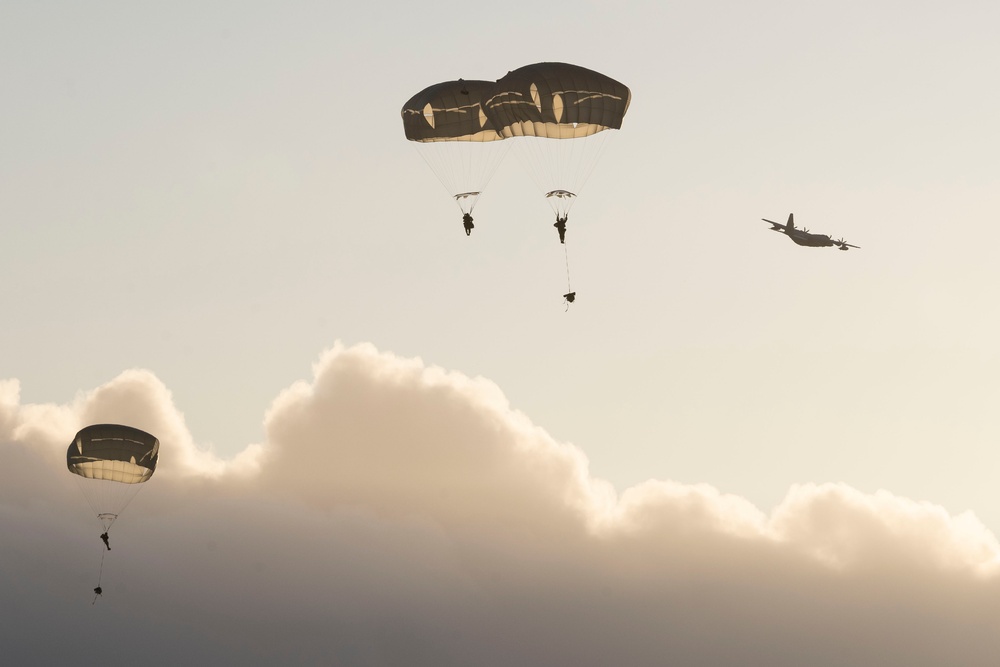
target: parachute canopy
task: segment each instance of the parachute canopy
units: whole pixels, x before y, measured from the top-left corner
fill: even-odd
[[[522,164],[541,189],[559,220],[565,220],[577,196],[600,158],[610,129],[620,129],[631,98],[631,92],[627,86],[601,73],[575,65],[557,62],[545,62],[528,65],[512,71],[497,81],[492,94],[483,102],[486,115],[503,137],[514,138],[515,149]]]
[[[627,86],[603,74],[575,65],[556,62],[548,62],[528,65],[512,71],[496,82],[494,90],[484,103],[486,115],[504,137],[531,136],[559,139],[586,137],[608,129],[620,129],[630,102],[631,93]]]
[[[502,139],[483,110],[481,100],[493,90],[494,83],[476,80],[468,81],[460,79],[432,85],[413,96],[401,109],[406,139],[421,142],[454,141],[488,142]]]
[[[403,107],[401,111],[406,138],[415,143],[418,151],[470,221],[472,212],[480,196],[502,160],[508,148],[483,110],[481,102],[493,90],[494,82],[461,79],[432,85],[413,96]]]
[[[153,475],[158,458],[159,441],[153,436],[141,430],[128,426],[109,424],[90,425],[78,432],[67,452],[67,468],[74,474],[89,479],[111,481],[126,484],[136,484],[145,482]]]
[[[86,427],[78,432],[67,451],[67,467],[77,481],[84,497],[107,531],[115,520],[155,471],[158,459],[159,442],[157,438],[141,430],[127,426],[111,424],[98,424]]]

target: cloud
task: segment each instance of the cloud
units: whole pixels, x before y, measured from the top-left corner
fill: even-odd
[[[164,385],[150,372],[132,370],[64,405],[21,405],[17,381],[0,382],[0,529],[0,582],[18,603],[0,614],[14,662],[128,664],[140,651],[146,664],[222,662],[369,665],[527,664],[634,665],[992,665],[1000,645],[1000,549],[994,536],[971,514],[950,515],[940,507],[881,492],[869,495],[840,484],[800,484],[770,514],[710,486],[652,480],[620,493],[591,473],[584,453],[554,438],[511,407],[497,385],[376,350],[372,345],[334,346],[315,363],[313,378],[282,391],[265,415],[265,440],[228,461],[198,447]],[[112,531],[113,551],[104,554],[63,463],[65,448],[78,427],[104,421],[127,423],[155,433],[161,440],[161,468]],[[103,556],[105,597],[92,606],[89,594]],[[63,640],[45,640],[56,626]]]
[[[611,488],[589,478],[586,459],[578,449],[558,443],[510,406],[497,385],[481,378],[474,379],[376,351],[370,344],[347,349],[338,346],[324,355],[314,369],[314,382],[292,386],[275,401],[264,422],[269,444],[260,482],[322,507],[357,505],[388,516],[423,516],[445,525],[472,529],[482,525],[517,533],[529,530],[546,532],[558,526],[579,530],[601,502],[611,500]]]
[[[73,435],[85,425],[99,423],[125,423],[156,435],[169,455],[162,458],[157,471],[159,477],[173,475],[217,477],[227,474],[249,474],[256,471],[261,448],[257,445],[251,446],[231,461],[225,461],[196,445],[186,426],[183,415],[174,406],[171,393],[150,371],[132,369],[124,372],[108,383],[91,391],[78,394],[69,405],[40,404],[20,406],[20,383],[16,380],[0,381],[0,442],[21,442],[33,444],[41,455],[62,460]]]

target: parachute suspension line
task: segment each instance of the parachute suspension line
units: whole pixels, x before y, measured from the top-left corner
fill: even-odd
[[[597,134],[593,143],[597,145],[587,150],[591,151],[592,156],[583,161],[582,167],[579,178],[580,186],[580,190],[587,183],[600,160],[606,151],[608,139],[611,135],[612,130],[606,130]]]
[[[457,194],[452,191],[455,177],[448,165],[449,161],[440,154],[444,151],[438,150],[436,153],[434,148],[425,147],[421,144],[415,144],[414,147],[420,156],[428,166],[445,189],[452,195]]]
[[[509,145],[499,141],[487,142],[483,141],[423,142],[414,143],[415,149],[450,196],[452,196],[463,213],[472,213],[480,195],[486,187],[509,149]],[[458,195],[472,195],[462,197]]]
[[[614,130],[606,130],[589,136],[570,139],[561,139],[539,136],[514,137],[512,141],[517,159],[542,193],[561,191],[572,193],[571,197],[548,197],[549,204],[558,215],[568,214],[574,203],[595,170],[600,159],[606,150],[609,138]]]
[[[101,512],[95,504],[91,497],[91,494],[87,494],[87,485],[88,481],[93,481],[80,476],[74,475],[74,479],[77,485],[93,513],[93,515],[97,517],[100,522],[101,520]]]
[[[144,487],[144,484],[124,484],[108,480],[90,479],[74,475],[75,481],[93,514],[107,532],[113,523]]]
[[[119,514],[125,510],[125,509],[144,488],[144,484],[138,484],[129,486],[137,486],[138,488],[124,499],[124,503],[120,506],[115,516],[115,520]]]

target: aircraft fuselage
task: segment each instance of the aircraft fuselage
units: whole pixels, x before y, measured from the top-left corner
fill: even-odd
[[[774,231],[779,231],[785,234],[795,243],[802,246],[815,247],[827,247],[836,245],[829,235],[816,234],[794,230],[787,231],[783,229],[779,230],[775,229]]]

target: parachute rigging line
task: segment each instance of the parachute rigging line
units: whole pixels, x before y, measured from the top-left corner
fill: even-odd
[[[95,481],[82,477],[76,476],[75,480],[91,510],[98,520],[104,527],[107,532],[121,513],[125,510],[140,492],[144,489],[144,485],[125,485],[121,486],[108,483],[103,484],[105,488],[95,491],[88,487]],[[100,510],[113,507],[118,510],[115,512],[105,512]]]

